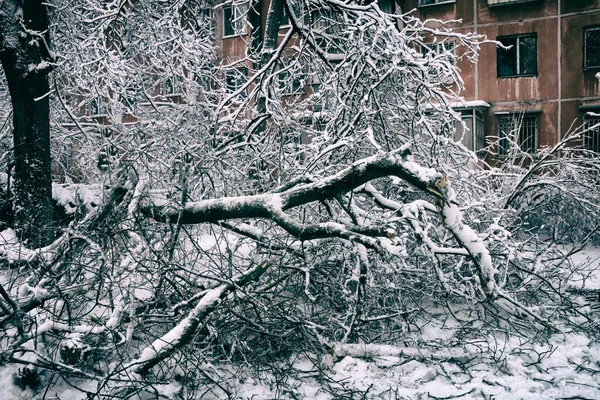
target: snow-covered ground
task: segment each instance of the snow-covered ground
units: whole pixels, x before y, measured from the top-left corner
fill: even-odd
[[[508,399],[600,399],[600,342],[579,333],[556,333],[543,345],[534,338],[505,337],[500,333],[490,332],[473,341],[456,339],[460,328],[449,325],[448,321],[434,320],[413,336],[422,343],[436,343],[434,347],[404,345],[397,347],[386,345],[334,345],[330,354],[324,356],[308,355],[293,355],[286,365],[293,365],[288,372],[278,376],[257,366],[239,366],[234,369],[230,366],[206,365],[206,370],[227,389],[229,395],[217,387],[212,387],[200,396],[205,399],[331,399]],[[59,383],[47,392],[36,393],[29,389],[22,390],[15,382],[16,366],[5,366],[0,369],[0,398],[8,400],[41,398],[50,399],[86,399],[85,394],[64,383]],[[585,249],[571,258],[572,262],[582,267],[580,273],[572,276],[569,286],[576,291],[582,289],[600,294],[600,248]],[[154,387],[162,398],[189,398],[178,383]],[[600,298],[592,299],[582,296],[580,301],[587,301],[594,310],[600,327]],[[73,381],[69,383],[93,392],[96,385],[93,381]]]

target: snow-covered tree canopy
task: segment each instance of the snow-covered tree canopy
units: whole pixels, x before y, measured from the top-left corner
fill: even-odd
[[[1,231],[0,326],[3,356],[25,386],[50,388],[68,383],[92,398],[154,396],[196,398],[237,396],[230,373],[242,365],[273,365],[288,360],[292,351],[310,354],[358,355],[357,344],[386,343],[417,349],[425,358],[441,345],[459,347],[468,360],[494,350],[472,344],[497,334],[541,341],[560,331],[597,335],[597,318],[584,301],[573,302],[572,290],[584,291],[585,273],[574,269],[555,241],[575,240],[583,244],[595,236],[599,202],[595,179],[597,160],[572,146],[583,132],[575,127],[559,144],[534,156],[511,149],[503,166],[492,168],[454,139],[461,115],[450,108],[463,90],[457,59],[475,61],[484,36],[452,32],[443,21],[420,21],[409,14],[386,14],[377,2],[272,0],[262,37],[247,36],[248,50],[244,59],[218,60],[214,46],[214,14],[231,4],[215,4],[202,0],[130,1],[48,0],[48,32],[30,31],[19,12],[21,1],[0,2],[0,54],[23,45],[12,33],[49,48],[49,54],[28,71],[48,71],[56,231],[50,245],[36,249],[20,240],[18,225]],[[447,344],[419,336],[426,325],[459,330]],[[10,148],[10,109],[0,109],[3,146]],[[233,5],[251,15],[262,2]],[[9,104],[7,92],[0,91],[0,105]],[[453,43],[436,52],[432,43]],[[11,156],[1,159],[10,175]],[[282,12],[290,23],[279,30]],[[4,193],[12,191],[6,176]]]

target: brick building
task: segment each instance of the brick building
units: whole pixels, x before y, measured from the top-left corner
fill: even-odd
[[[463,143],[473,150],[478,150],[486,144],[485,137],[502,138],[494,151],[501,155],[504,151],[502,137],[510,132],[519,132],[514,139],[522,149],[530,152],[540,147],[552,145],[575,125],[600,123],[600,117],[590,115],[588,111],[600,111],[600,80],[595,76],[600,70],[600,0],[397,0],[393,3],[380,1],[380,7],[386,11],[406,12],[414,9],[417,16],[423,19],[460,20],[449,25],[458,32],[477,32],[511,47],[508,51],[489,44],[482,45],[478,64],[472,64],[465,60],[459,60],[457,65],[465,82],[464,102],[456,105],[471,132],[463,136]],[[216,43],[219,56],[230,61],[244,57],[249,37],[247,27],[243,20],[244,9],[225,7],[216,9]],[[583,145],[588,149],[600,151],[600,128],[585,136]],[[268,5],[266,0],[262,2],[263,25]],[[453,43],[446,43],[444,48],[453,50]]]

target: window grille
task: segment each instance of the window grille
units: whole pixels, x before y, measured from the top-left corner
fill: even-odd
[[[236,4],[223,7],[223,38],[229,37],[245,35],[247,33],[246,28],[247,4]]]
[[[584,126],[585,130],[584,137],[584,149],[595,152],[600,153],[600,115],[586,115],[584,118]]]
[[[600,69],[600,25],[595,27],[589,27],[584,30],[584,69]]]
[[[538,123],[538,119],[537,115],[510,114],[498,117],[498,130],[499,144],[498,155],[506,155],[511,146],[512,141],[522,152],[533,153],[537,150]]]
[[[529,34],[527,35],[499,37],[496,39],[505,46],[510,46],[509,50],[497,46],[497,73],[498,77],[524,76],[537,74],[537,34]]]

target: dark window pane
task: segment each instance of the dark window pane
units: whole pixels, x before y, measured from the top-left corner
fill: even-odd
[[[600,27],[595,27],[586,29],[584,33],[584,68],[600,68]]]
[[[395,1],[393,0],[379,0],[378,4],[381,10],[385,13],[390,14],[394,14],[395,8]]]
[[[282,26],[289,25],[290,23],[288,14],[284,6],[282,13],[282,15],[280,21],[280,26]]]
[[[235,33],[234,27],[232,22],[234,17],[233,12],[233,8],[231,7],[226,7],[223,9],[224,17],[224,36],[233,36]]]
[[[498,39],[504,46],[513,46],[509,49],[497,48],[497,68],[498,76],[509,76],[518,74],[517,67],[517,38],[500,38]]]
[[[498,139],[499,137],[498,146],[498,154],[503,155],[507,154],[507,151],[509,147],[508,138],[512,133],[512,117],[498,117]]]
[[[435,4],[435,0],[421,0],[420,3],[420,5],[426,5]]]
[[[537,38],[534,36],[528,36],[526,37],[521,37],[519,40],[520,69],[519,74],[537,74]]]
[[[233,92],[239,89],[246,83],[247,77],[247,67],[239,67],[234,69],[227,71],[225,77],[226,82],[226,87],[228,91]]]

